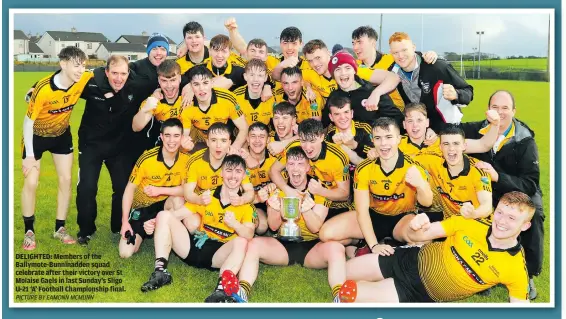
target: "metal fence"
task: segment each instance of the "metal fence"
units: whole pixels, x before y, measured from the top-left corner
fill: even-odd
[[[54,72],[60,69],[61,68],[57,65],[52,65],[32,64],[16,64],[18,65],[14,65],[14,72]]]

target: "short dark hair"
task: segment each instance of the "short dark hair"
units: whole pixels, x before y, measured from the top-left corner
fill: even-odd
[[[160,131],[162,134],[166,128],[169,127],[178,127],[181,129],[181,133],[183,133],[183,125],[179,118],[169,118],[162,123]]]
[[[297,66],[293,66],[295,67],[290,67],[282,69],[281,77],[282,79],[283,75],[287,75],[287,76],[291,77],[296,75],[302,78],[302,73],[299,67]]]
[[[506,90],[497,90],[489,97],[488,104],[488,109],[491,104],[491,101],[494,96],[498,93],[502,92],[506,93],[510,96],[512,103],[512,109],[515,109],[515,100],[513,95],[510,91]]]
[[[370,39],[378,40],[378,35],[375,29],[368,25],[364,26],[362,26],[355,29],[352,33],[352,40],[356,40],[364,36],[364,35],[368,37]]]
[[[225,133],[229,135],[230,141],[231,139],[231,131],[230,127],[226,124],[221,122],[215,122],[209,127],[208,132],[208,136],[209,138],[212,133]]]
[[[210,48],[217,51],[222,50],[226,48],[230,49],[232,45],[229,37],[225,35],[221,34],[215,36],[210,40],[209,47]]]
[[[462,136],[463,139],[465,139],[465,134],[462,128],[461,129],[458,125],[452,124],[445,124],[445,125],[441,130],[439,134],[440,138],[441,137],[444,135],[458,135]]]
[[[291,158],[300,159],[298,160],[304,159],[308,161],[309,160],[304,151],[300,146],[293,146],[295,147],[291,147],[286,153],[286,158],[287,160]]]
[[[316,40],[312,40],[306,43],[302,50],[304,55],[313,53],[315,50],[320,49],[327,49],[327,47],[323,41],[319,39],[314,39]]]
[[[400,128],[398,123],[392,118],[388,117],[380,117],[373,122],[372,127],[372,133],[375,129],[379,128],[383,130],[389,131],[389,127],[392,126],[397,129],[400,133]]]
[[[296,107],[290,103],[286,101],[284,101],[277,104],[273,107],[273,114],[286,115],[290,115],[297,118]]]
[[[265,46],[267,51],[267,43],[262,39],[256,38],[249,41],[246,49],[248,49],[252,46],[255,46],[256,48],[260,48]]]
[[[180,66],[175,60],[165,60],[158,66],[157,67],[157,72],[158,76],[162,76],[168,78],[174,77],[177,74],[181,75],[181,71]]]
[[[427,112],[426,105],[422,103],[418,102],[418,103],[411,102],[411,103],[406,104],[403,112],[405,117],[410,113],[408,112],[417,111],[421,113],[426,117],[428,117]]]
[[[261,71],[265,71],[267,74],[267,67],[265,62],[259,59],[250,59],[252,60],[248,61],[245,67],[245,71],[246,73],[250,71],[254,68],[256,68],[260,70]]]
[[[339,95],[337,94],[331,94],[327,102],[329,108],[332,107],[337,107],[335,108],[341,109],[349,103],[351,107],[351,101],[348,97]]]
[[[203,36],[204,34],[204,30],[201,24],[195,21],[192,21],[188,23],[183,27],[183,38],[185,37],[187,33],[190,34],[195,34],[198,32],[200,32]]]
[[[63,48],[58,55],[59,59],[62,61],[66,61],[75,60],[81,63],[87,60],[87,57],[85,53],[80,48],[73,46],[69,46],[64,48]]]
[[[240,156],[236,154],[231,154],[233,155],[226,155],[222,163],[222,167],[225,168],[236,168],[240,166],[244,169],[246,169],[246,164],[244,159]]]
[[[195,77],[200,76],[206,79],[212,79],[213,75],[211,71],[205,66],[207,65],[199,65],[192,67],[187,73],[187,77],[190,83],[191,82],[192,82]]]
[[[298,41],[302,42],[302,35],[301,31],[297,28],[295,27],[287,27],[281,32],[280,37],[280,42],[286,41],[287,42],[293,42],[298,40]]]
[[[253,130],[260,130],[265,131],[268,135],[269,133],[269,127],[265,124],[261,122],[255,122],[251,124],[248,129],[248,134]]]
[[[318,137],[324,134],[324,127],[321,121],[311,118],[303,120],[298,127],[298,134],[301,139],[310,140]]]

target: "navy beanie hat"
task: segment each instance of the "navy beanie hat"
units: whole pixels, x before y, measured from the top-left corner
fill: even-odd
[[[149,55],[150,51],[154,48],[159,46],[164,47],[169,53],[169,44],[167,38],[163,35],[158,33],[154,33],[153,35],[149,37],[147,47],[147,54]]]

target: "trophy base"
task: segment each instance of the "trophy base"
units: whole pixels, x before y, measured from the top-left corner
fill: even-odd
[[[285,242],[299,242],[303,241],[303,237],[301,236],[279,236],[278,239]]]

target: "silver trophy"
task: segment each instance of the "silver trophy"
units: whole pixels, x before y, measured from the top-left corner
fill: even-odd
[[[281,199],[281,213],[285,221],[281,226],[279,230],[279,239],[285,241],[293,242],[297,242],[302,241],[301,230],[295,221],[300,218],[300,199],[296,197],[285,197]]]

